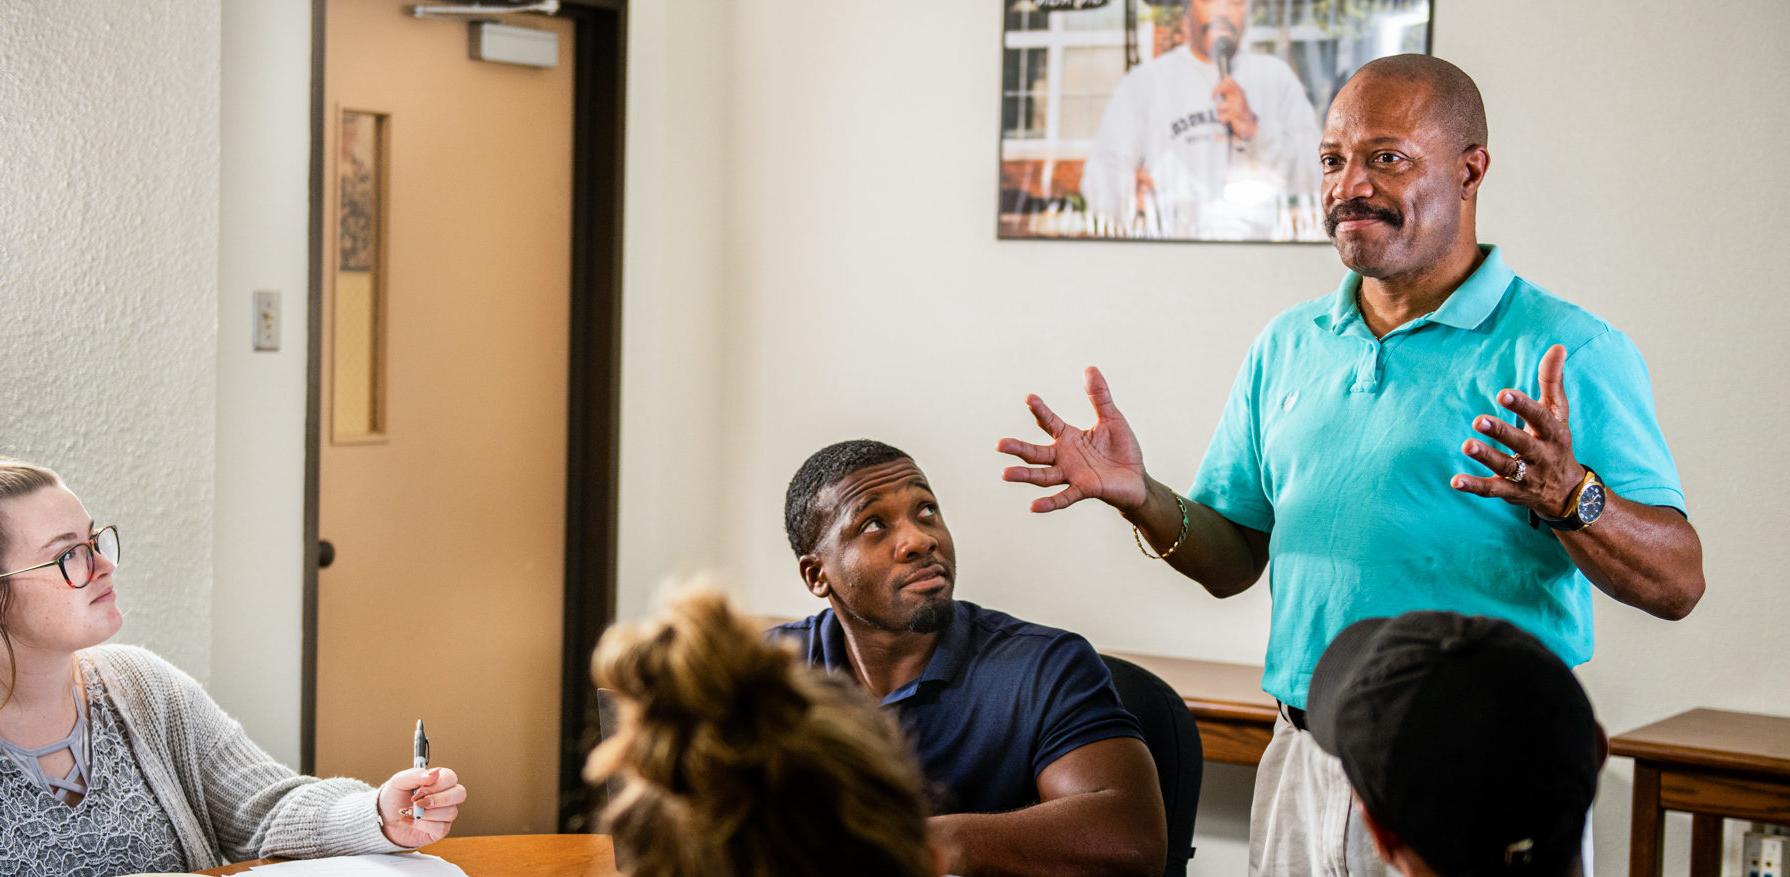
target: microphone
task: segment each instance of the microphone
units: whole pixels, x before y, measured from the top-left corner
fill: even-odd
[[[1221,80],[1230,77],[1233,57],[1237,49],[1236,37],[1228,27],[1213,36],[1211,47],[1211,54]],[[1230,147],[1235,148],[1233,125],[1226,122],[1227,143]],[[1227,161],[1230,155],[1227,149]]]
[[[1211,47],[1211,53],[1218,72],[1221,78],[1230,78],[1232,59],[1237,49],[1236,39],[1228,33],[1222,33],[1214,36]]]

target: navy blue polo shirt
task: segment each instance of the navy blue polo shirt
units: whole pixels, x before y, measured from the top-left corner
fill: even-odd
[[[955,601],[953,620],[941,634],[935,651],[920,677],[891,691],[881,702],[894,709],[927,779],[935,813],[1002,812],[1039,803],[1036,776],[1060,757],[1090,743],[1117,737],[1141,738],[1139,724],[1120,704],[1108,670],[1090,644],[1076,634],[1027,622],[963,601]],[[776,627],[770,633],[797,641],[808,663],[850,674],[850,664],[842,626],[830,607],[815,616]]]

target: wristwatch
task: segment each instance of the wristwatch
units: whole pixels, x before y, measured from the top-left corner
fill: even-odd
[[[1555,530],[1568,532],[1582,530],[1593,524],[1603,513],[1607,499],[1607,489],[1595,472],[1589,467],[1585,467],[1586,473],[1576,489],[1569,505],[1567,516],[1560,518],[1541,516],[1531,510],[1530,514],[1532,526],[1537,520]]]

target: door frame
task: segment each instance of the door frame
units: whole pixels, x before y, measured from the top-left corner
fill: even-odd
[[[582,763],[594,736],[594,690],[589,677],[589,655],[615,616],[621,348],[622,257],[627,25],[627,0],[563,0],[559,16],[575,23],[571,278],[569,328],[565,542],[559,773],[560,831],[588,831],[594,800],[581,778]],[[325,0],[312,0],[311,111],[309,194],[307,383],[303,539],[304,546],[300,724],[300,771],[315,771],[321,418],[322,327],[326,206],[323,202],[327,107],[324,102]]]

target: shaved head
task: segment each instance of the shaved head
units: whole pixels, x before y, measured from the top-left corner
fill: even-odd
[[[1477,86],[1465,72],[1449,62],[1433,56],[1420,54],[1402,54],[1377,59],[1359,68],[1345,88],[1377,88],[1386,85],[1420,85],[1428,90],[1428,120],[1439,128],[1448,131],[1462,150],[1488,146],[1487,122],[1482,98]]]
[[[1337,94],[1328,111],[1319,155],[1324,177],[1320,188],[1328,231],[1344,264],[1364,277],[1404,284],[1417,283],[1446,264],[1450,273],[1478,259],[1475,214],[1477,193],[1490,163],[1484,110],[1480,94],[1470,77],[1450,63],[1430,56],[1407,54],[1378,59],[1363,66]]]

